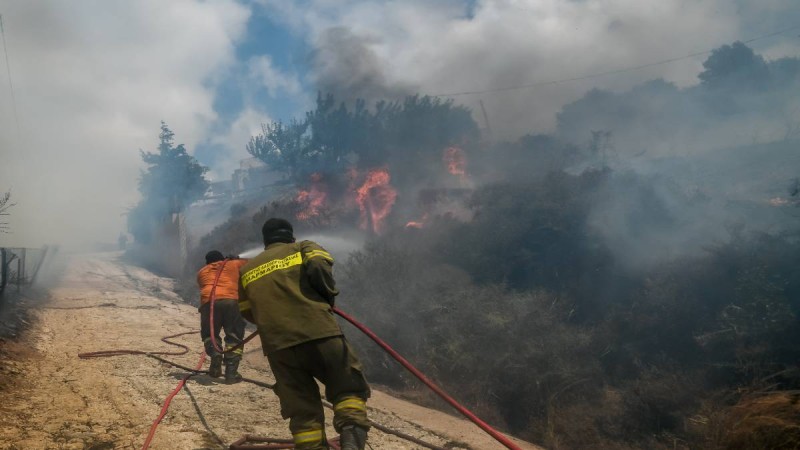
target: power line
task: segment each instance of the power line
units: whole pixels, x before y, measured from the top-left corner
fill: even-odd
[[[2,18],[2,14],[0,14],[0,36],[2,36],[5,59],[7,70],[13,108],[15,120],[17,128],[18,136],[21,136],[19,120],[13,85],[12,80],[9,60]]]
[[[627,72],[670,63],[712,53],[715,49],[711,49],[682,56],[634,66],[607,71],[594,73],[576,77],[545,81],[513,86],[509,86],[496,88],[430,95],[434,97],[450,97],[481,94],[515,90],[579,81]],[[796,25],[785,29],[756,37],[742,42],[746,44],[782,34],[796,29],[800,29],[800,25]]]

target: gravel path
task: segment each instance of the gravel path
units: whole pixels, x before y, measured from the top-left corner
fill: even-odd
[[[77,359],[77,353],[111,349],[170,350],[176,349],[159,341],[162,336],[199,329],[197,308],[184,304],[172,290],[171,280],[158,277],[145,270],[118,262],[116,253],[71,256],[60,281],[49,290],[48,298],[39,300],[29,330],[16,340],[6,342],[0,351],[0,449],[91,449],[140,448],[165,398],[186,372],[144,356],[129,355],[87,360]],[[289,438],[287,423],[281,418],[278,400],[271,390],[246,383],[228,386],[203,374],[191,378],[183,392],[176,396],[152,443],[152,449],[222,449],[246,434]],[[372,420],[434,444],[451,448],[494,449],[502,447],[469,422],[394,398],[377,390],[369,403]],[[246,349],[241,371],[244,376],[269,383],[274,381],[256,338]],[[165,357],[181,365],[195,367],[203,349],[198,334],[173,339],[193,349],[185,355]],[[374,429],[370,434],[370,445],[375,449],[410,449],[423,448]],[[539,448],[523,442],[519,445],[525,449]],[[329,437],[336,433],[329,427]]]

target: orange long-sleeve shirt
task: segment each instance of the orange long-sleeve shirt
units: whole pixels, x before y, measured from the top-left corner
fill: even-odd
[[[215,299],[238,299],[238,292],[239,270],[248,260],[244,259],[235,259],[226,261],[222,273],[219,278],[215,292]],[[197,279],[201,292],[201,304],[209,303],[212,290],[216,276],[223,264],[223,261],[218,261],[213,263],[206,265],[198,272]]]

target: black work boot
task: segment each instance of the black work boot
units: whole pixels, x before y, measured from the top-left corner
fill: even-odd
[[[214,354],[216,355],[211,356],[211,360],[208,372],[209,377],[218,378],[222,376],[222,369],[223,355],[219,354]]]
[[[341,450],[364,450],[367,439],[367,430],[361,427],[354,425],[348,425],[343,427],[340,436],[340,444]]]
[[[233,384],[242,381],[242,376],[238,372],[238,367],[240,362],[240,358],[231,358],[225,360],[225,382],[229,384]]]

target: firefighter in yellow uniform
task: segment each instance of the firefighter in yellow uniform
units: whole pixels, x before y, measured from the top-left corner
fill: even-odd
[[[264,353],[267,357],[276,380],[275,391],[280,400],[282,417],[290,419],[289,425],[297,450],[317,450],[328,449],[325,433],[323,407],[317,380],[325,386],[325,397],[334,404],[333,424],[340,437],[342,450],[364,450],[369,426],[366,411],[366,401],[370,394],[370,389],[362,373],[362,367],[353,350],[345,339],[331,309],[337,293],[332,273],[333,259],[329,253],[312,241],[295,242],[292,225],[284,219],[273,218],[266,221],[262,228],[265,250],[240,268],[239,299],[240,312],[247,320],[257,325]]]

